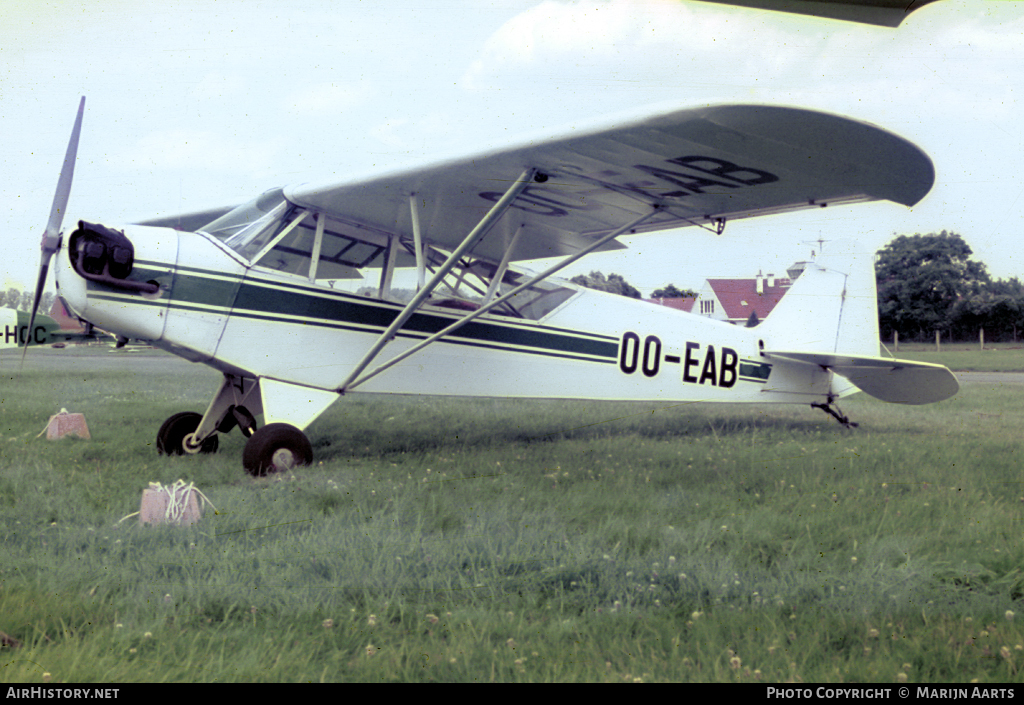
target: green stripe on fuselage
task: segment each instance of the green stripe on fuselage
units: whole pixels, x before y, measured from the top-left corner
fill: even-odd
[[[400,307],[368,301],[364,303],[356,297],[341,293],[312,291],[282,282],[260,282],[247,279],[224,278],[224,272],[207,272],[194,268],[178,268],[170,303],[171,308],[197,306],[223,307],[235,314],[279,320],[312,319],[311,323],[346,324],[384,330],[400,313]],[[614,361],[618,354],[618,342],[609,336],[577,334],[550,329],[534,330],[515,325],[504,325],[473,320],[450,335],[450,339],[459,339],[467,343],[473,342],[534,348],[548,352],[596,357]],[[430,335],[443,330],[458,318],[421,312],[413,315],[402,327],[402,331]]]
[[[175,276],[171,299],[171,303],[184,302],[198,305],[220,307],[230,310],[234,304],[240,283],[237,279],[227,280],[185,274],[180,271]]]
[[[303,317],[355,324],[383,329],[392,323],[400,313],[398,309],[346,300],[305,294],[297,291],[284,291],[245,282],[240,288],[235,303],[235,311],[250,311],[287,317]],[[615,359],[619,348],[615,342],[568,335],[540,330],[527,330],[514,326],[504,326],[492,323],[471,321],[452,333],[450,337],[477,341],[537,348],[545,350]],[[402,330],[430,335],[441,331],[457,319],[425,313],[416,313],[403,325]]]

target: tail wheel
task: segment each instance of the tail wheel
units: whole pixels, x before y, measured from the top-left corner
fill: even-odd
[[[304,433],[292,425],[284,423],[272,423],[256,430],[246,443],[243,453],[243,464],[247,472],[254,476],[261,476],[298,466],[309,465],[312,461],[312,447]]]
[[[219,446],[219,440],[216,435],[212,435],[196,447],[190,442],[202,419],[202,415],[195,412],[181,412],[170,417],[163,423],[157,434],[157,451],[163,455],[178,455],[207,454],[216,452]]]

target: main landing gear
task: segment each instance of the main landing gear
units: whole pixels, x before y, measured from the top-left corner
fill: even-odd
[[[304,433],[290,424],[282,423],[272,423],[259,429],[248,440],[243,451],[243,465],[251,475],[260,476],[297,466],[309,465],[312,461],[312,447]]]
[[[312,461],[312,447],[304,432],[287,423],[274,423],[258,428],[254,415],[243,402],[262,412],[258,383],[254,380],[226,374],[224,382],[205,415],[194,412],[183,412],[172,415],[162,425],[157,434],[157,451],[164,455],[190,455],[214,453],[218,450],[220,433],[228,433],[237,426],[248,440],[243,451],[243,466],[252,476],[261,476],[298,466],[309,465]]]

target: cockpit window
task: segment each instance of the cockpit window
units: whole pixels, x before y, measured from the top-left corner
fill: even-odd
[[[256,263],[260,266],[284,272],[320,279],[335,280],[359,277],[359,270],[373,266],[380,266],[379,259],[387,250],[386,241],[370,242],[353,237],[345,232],[337,223],[325,222],[316,269],[311,273],[310,266],[316,244],[316,232],[320,215],[307,214]],[[302,209],[295,209],[281,217],[281,227],[271,229],[272,236],[257,238],[265,245],[303,214]]]
[[[319,279],[335,280],[359,277],[357,270],[370,266],[386,251],[386,239],[376,233],[355,231],[352,235],[344,224],[325,221],[316,267],[311,271],[310,265],[316,245],[317,222],[320,216],[287,202],[281,189],[274,189],[224,215],[203,228],[204,232],[218,239],[251,263],[274,270]]]
[[[269,190],[253,200],[234,209],[203,227],[202,230],[226,243],[244,230],[269,214],[276,208],[286,203],[282,188]]]
[[[425,305],[472,312],[528,282],[534,275],[527,270],[509,267],[502,272],[497,282],[499,267],[491,261],[464,259],[457,264],[434,290]],[[547,279],[530,285],[488,311],[488,314],[528,320],[541,320],[577,293],[577,289],[566,286],[558,279]],[[400,246],[409,255],[399,258],[399,266],[395,267],[387,288],[372,285],[371,281],[337,283],[337,287],[368,297],[382,297],[393,302],[406,303],[412,299],[418,288],[418,270],[411,261],[412,243],[403,239]],[[444,252],[431,248],[427,249],[425,278],[429,278],[448,256]]]
[[[395,236],[366,225],[306,210],[289,202],[281,189],[274,189],[233,210],[204,227],[202,231],[218,239],[254,266],[327,283],[334,288],[362,296],[401,303],[411,300],[419,286],[420,277],[429,278],[448,257],[447,253],[429,246],[425,248],[423,273],[417,269],[415,249],[409,238]],[[511,268],[500,270],[496,263],[467,257],[461,260],[434,290],[426,306],[472,311],[515,289],[532,278],[528,272]],[[575,294],[576,290],[553,279],[532,284],[490,310],[489,314],[529,320],[543,319]]]

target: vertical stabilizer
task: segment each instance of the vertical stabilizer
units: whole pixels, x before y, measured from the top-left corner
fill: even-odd
[[[837,353],[859,356],[877,356],[879,352],[878,312],[873,253],[860,251],[855,243],[831,242],[829,255],[819,257],[817,262],[808,266],[760,327],[766,347],[770,349],[796,351]]]

